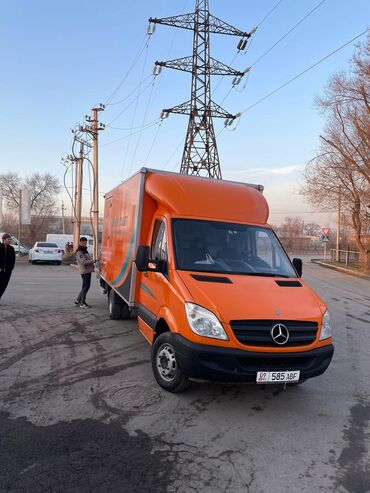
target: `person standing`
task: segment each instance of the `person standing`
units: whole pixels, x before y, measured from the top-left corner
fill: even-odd
[[[82,280],[82,288],[75,302],[75,304],[80,306],[80,308],[91,308],[86,302],[86,295],[89,290],[91,282],[91,275],[94,270],[94,265],[96,261],[92,258],[88,252],[87,245],[87,237],[81,237],[79,242],[79,246],[76,251],[76,258]]]
[[[2,236],[2,243],[0,243],[0,300],[8,285],[15,263],[15,251],[11,244],[12,239],[10,233],[4,233]]]

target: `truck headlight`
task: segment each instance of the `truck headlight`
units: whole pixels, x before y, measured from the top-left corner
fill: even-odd
[[[199,336],[218,339],[224,340],[228,340],[228,337],[222,325],[216,316],[210,311],[198,305],[189,302],[185,302],[186,313],[189,325],[192,331]]]
[[[332,337],[333,333],[333,328],[331,322],[330,315],[328,311],[326,311],[323,316],[321,332],[320,336],[320,340],[323,340]]]

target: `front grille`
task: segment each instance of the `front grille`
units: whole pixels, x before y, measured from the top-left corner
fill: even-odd
[[[280,321],[276,320],[235,320],[230,322],[231,327],[235,335],[239,342],[245,345],[263,347],[281,347],[304,346],[311,344],[316,338],[318,326],[316,322],[298,321],[284,320]],[[275,343],[271,336],[271,328],[278,323],[285,325],[289,332],[289,338],[288,342],[281,346]]]

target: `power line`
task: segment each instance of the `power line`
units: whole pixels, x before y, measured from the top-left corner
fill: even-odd
[[[344,48],[368,32],[368,28],[347,42],[336,49],[300,73],[283,84],[273,91],[269,93],[265,96],[256,102],[246,108],[240,112],[240,116],[242,115],[257,105],[270,97],[280,90],[288,85],[303,75],[307,72],[312,69]],[[221,133],[226,129],[225,125],[218,133],[216,137],[218,138]]]
[[[134,99],[127,105],[110,121],[108,125],[109,126],[115,121],[131,106],[135,103],[136,103],[139,97],[152,85],[152,81],[150,81],[148,85],[146,85],[140,92],[140,89],[135,99]],[[139,83],[139,90],[141,86],[143,82],[143,80],[140,85]]]
[[[164,165],[164,169],[168,168],[167,167],[167,166],[176,153],[179,149],[180,147],[183,143],[183,139],[181,139],[179,143],[169,157]],[[177,163],[176,166],[172,168],[171,167],[171,171],[173,171],[178,167]]]
[[[149,124],[144,128],[140,130],[133,132],[129,134],[113,140],[99,145],[101,146],[99,147],[107,146],[125,139],[129,138],[134,135],[136,135],[144,130],[146,130],[158,124],[162,120],[158,119],[153,123]]]
[[[144,35],[144,40],[142,44],[134,58],[134,59],[129,68],[115,89],[112,93],[106,100],[104,104],[107,106],[118,92],[119,90],[122,86],[133,69],[145,48],[145,46],[149,43],[150,37],[149,33]]]
[[[149,43],[147,43],[146,48],[146,50],[144,60],[139,84],[141,85],[143,81],[144,73],[146,66],[148,51]],[[122,177],[123,170],[125,163],[126,158],[128,154],[129,149],[131,140],[131,134],[127,143],[126,150],[122,163],[120,175]],[[136,100],[133,115],[131,122],[131,127],[133,127],[135,122],[138,103],[138,98],[136,98]],[[139,133],[143,132],[141,130]]]
[[[247,54],[250,48],[257,30],[262,24],[277,8],[282,2],[284,0],[278,0],[274,7],[270,9],[270,10],[262,19],[256,26],[251,34],[253,34],[252,35],[243,54],[243,56]],[[238,56],[241,52],[239,49],[231,61],[230,61],[228,65],[232,66]],[[223,79],[221,77],[213,91],[214,94],[220,85]],[[229,91],[223,100],[224,101],[228,95],[230,91]],[[249,77],[249,73],[248,72],[247,77],[248,78]],[[233,85],[232,88],[234,87]]]
[[[316,10],[327,0],[322,0],[312,9],[301,19],[286,33],[277,41],[265,52],[249,67],[249,71],[247,72],[246,79],[243,86],[242,90],[237,92],[242,92],[245,88],[249,80],[250,70],[266,55],[284,39],[303,22]],[[222,105],[234,88],[237,90],[235,85],[233,84],[228,91],[221,102]],[[278,3],[270,12],[274,11],[275,9],[281,2]],[[252,36],[249,45],[249,49],[254,37],[254,36]],[[266,16],[260,23],[257,27],[268,17]]]
[[[129,176],[132,166],[134,163],[136,157],[137,149],[138,149],[142,134],[142,130],[138,135],[132,158],[130,162],[129,169],[127,173]],[[143,127],[144,126],[152,100],[154,85],[154,80],[153,83],[144,114],[142,122]]]
[[[131,95],[135,93],[139,88],[140,90],[140,85],[137,85],[126,97],[120,100],[113,103],[111,103],[107,106],[114,106],[120,104],[124,102],[131,97]],[[145,78],[143,82],[144,82],[150,78],[153,78],[153,75],[150,74]]]
[[[118,130],[130,131],[133,130],[139,130],[143,128],[152,123],[154,123],[158,121],[158,119],[156,119],[152,121],[142,125],[135,127],[115,127],[111,126],[108,124],[105,126],[111,129]]]
[[[368,27],[367,29],[333,51],[306,69],[301,72],[297,75],[286,82],[256,102],[244,109],[240,114],[243,114],[251,109],[277,92],[309,71],[344,48],[368,32]]]
[[[161,121],[158,126],[155,134],[150,147],[147,154],[145,159],[145,163],[147,163],[149,159],[149,157],[151,153],[155,143],[158,137],[159,133],[160,130],[162,125],[162,121]]]
[[[274,11],[280,4],[283,0],[279,0],[275,5],[263,18],[257,25],[258,28]]]
[[[322,0],[312,9],[301,19],[286,33],[278,40],[265,52],[251,65],[251,69],[253,67],[265,56],[274,48],[284,39],[303,22],[315,11],[327,0]]]

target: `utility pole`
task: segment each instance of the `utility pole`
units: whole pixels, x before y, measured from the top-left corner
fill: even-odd
[[[99,189],[98,176],[99,178],[98,169],[98,132],[106,127],[98,121],[98,112],[103,111],[105,107],[102,103],[97,107],[92,108],[92,117],[86,117],[87,122],[91,123],[93,125],[86,126],[87,131],[91,134],[93,141],[93,181],[94,185],[93,192],[93,202],[91,211],[92,213],[92,221],[94,244],[94,257],[96,260],[99,256],[98,240],[99,218]]]
[[[80,146],[79,157],[76,159],[74,159],[76,163],[76,176],[75,193],[74,208],[75,212],[74,217],[74,224],[73,247],[75,252],[79,244],[82,207],[82,196],[83,174],[84,150],[84,146],[83,141],[80,141]]]
[[[222,179],[221,170],[212,117],[225,118],[225,125],[229,125],[241,114],[233,115],[228,112],[211,100],[211,75],[229,75],[234,76],[233,85],[237,85],[241,79],[249,70],[248,68],[242,72],[235,70],[210,56],[210,33],[239,36],[238,50],[243,51],[254,30],[250,33],[239,30],[210,14],[209,9],[209,0],[196,0],[195,12],[181,15],[158,19],[150,17],[148,33],[153,34],[155,24],[161,24],[184,29],[193,30],[193,55],[182,58],[164,62],[155,61],[154,75],[159,75],[162,66],[192,73],[191,100],[171,108],[164,109],[161,114],[161,118],[167,118],[170,113],[175,113],[189,115],[189,121],[181,165],[180,173]]]
[[[21,235],[21,230],[22,212],[22,190],[19,190],[19,218],[18,235],[19,253],[20,253]]]
[[[339,250],[340,248],[340,238],[341,218],[341,194],[339,190],[338,195],[338,201],[337,220],[337,224],[336,243],[336,261],[339,262],[340,254]]]
[[[62,213],[62,231],[64,235],[65,233],[65,220],[64,213],[65,209],[64,207],[64,203],[62,200],[62,209],[61,207]]]

